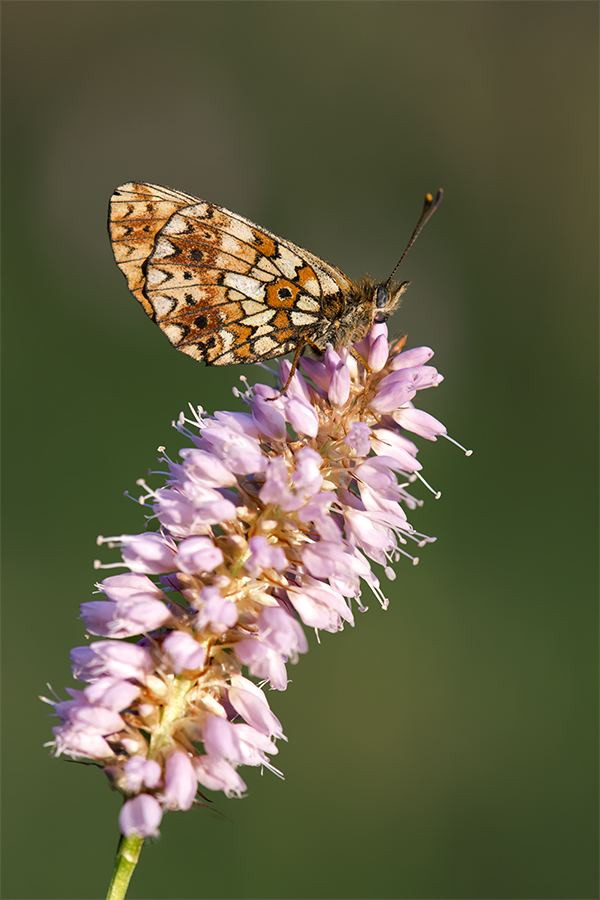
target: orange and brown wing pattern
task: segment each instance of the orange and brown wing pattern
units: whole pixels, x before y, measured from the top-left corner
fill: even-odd
[[[130,184],[118,189],[111,202],[111,236],[116,259],[127,278],[130,289],[177,349],[213,365],[252,362],[279,356],[314,338],[329,322],[330,312],[342,307],[344,293],[352,286],[341,272],[318,258],[229,211],[193,197],[153,185]]]
[[[127,280],[129,289],[140,302],[151,317],[153,312],[143,293],[145,282],[144,266],[149,256],[153,252],[156,234],[177,209],[195,202],[195,198],[183,193],[160,187],[141,183],[127,183],[116,189],[111,199],[109,209],[109,233],[113,251],[116,261]]]

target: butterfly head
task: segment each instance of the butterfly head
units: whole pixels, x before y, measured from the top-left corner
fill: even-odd
[[[373,293],[374,322],[379,323],[385,322],[399,306],[402,296],[411,282],[405,281],[398,285],[391,285],[387,283],[383,283],[376,285]]]

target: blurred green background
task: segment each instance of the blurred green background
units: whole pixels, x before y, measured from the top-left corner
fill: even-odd
[[[288,692],[269,696],[289,738],[276,761],[287,780],[244,769],[250,795],[241,802],[214,796],[224,820],[202,811],[167,815],[159,842],[145,848],[130,898],[597,898],[596,651],[597,4],[590,2],[7,2],[3,4],[5,485],[4,696],[4,898],[99,898],[106,890],[116,843],[119,800],[98,771],[47,756],[52,723],[36,695],[72,684],[67,653],[84,638],[77,605],[91,596],[96,535],[142,531],[141,511],[121,495],[154,465],[158,444],[175,454],[183,443],[169,423],[190,400],[211,409],[229,407],[241,369],[208,369],[175,352],[135,302],[112,258],[105,227],[107,200],[116,185],[131,179],[162,183],[228,207],[334,262],[350,276],[386,277],[406,243],[426,192],[444,186],[446,200],[401,268],[412,285],[392,329],[409,331],[409,346],[431,345],[446,383],[421,402],[475,453],[469,460],[447,442],[421,443],[426,477],[444,494],[410,519],[419,530],[439,536],[416,568],[400,563],[386,614],[373,599],[353,629],[323,638],[294,670]]]

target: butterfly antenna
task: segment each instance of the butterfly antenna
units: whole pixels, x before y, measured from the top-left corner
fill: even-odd
[[[384,284],[389,287],[389,286],[396,271],[421,232],[425,225],[442,202],[444,193],[440,187],[434,200],[432,194],[426,193],[423,209],[406,248],[388,279]]]

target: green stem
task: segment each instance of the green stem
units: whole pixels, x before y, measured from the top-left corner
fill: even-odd
[[[114,869],[106,900],[124,900],[131,877],[139,858],[144,839],[134,835],[129,837],[122,836],[117,851]]]

